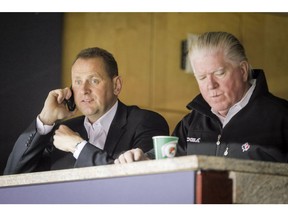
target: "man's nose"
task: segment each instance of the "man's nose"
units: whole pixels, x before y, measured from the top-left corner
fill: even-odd
[[[208,89],[214,89],[218,87],[218,83],[213,75],[209,75],[208,77],[207,75],[207,85]]]
[[[84,94],[89,92],[90,90],[90,83],[87,81],[83,82],[83,83],[81,87],[81,90]]]

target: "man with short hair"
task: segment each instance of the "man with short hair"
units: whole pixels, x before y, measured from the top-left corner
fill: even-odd
[[[118,73],[117,63],[112,54],[105,50],[100,48],[95,47],[83,50],[78,54],[72,66],[72,84],[70,88],[52,90],[47,97],[43,109],[36,119],[25,132],[20,135],[10,155],[5,169],[4,174],[10,174],[48,170],[52,170],[101,165],[112,163],[121,153],[130,149],[138,148],[145,152],[151,150],[153,147],[152,137],[156,135],[165,135],[169,134],[169,128],[165,119],[157,113],[142,109],[136,106],[127,106],[118,99],[122,86],[122,80]],[[71,117],[76,114],[76,110],[70,111],[65,104],[71,99],[75,99],[76,108],[84,115],[64,121],[63,120]]]

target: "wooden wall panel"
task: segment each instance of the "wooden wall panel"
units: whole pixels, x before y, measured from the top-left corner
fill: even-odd
[[[288,70],[287,72],[288,64],[288,47],[287,43],[288,33],[288,17],[283,15],[277,14],[246,14],[242,15],[243,21],[242,32],[243,30],[243,42],[245,46],[247,51],[247,55],[253,68],[261,68],[264,70],[268,83],[269,88],[272,93],[278,96],[288,99]]]
[[[65,15],[64,13],[64,18],[63,23],[64,21],[63,36],[63,64],[62,66],[63,70],[62,79],[62,85],[65,86],[70,86],[71,84],[71,66],[74,59],[78,52],[85,47],[84,43],[85,33],[84,22],[85,14],[83,13],[75,13],[71,14],[67,13]]]
[[[123,78],[124,83],[120,98],[123,102],[130,104],[135,104],[146,107],[150,107],[151,83],[151,69],[150,65],[151,57],[151,14],[147,13],[65,13],[64,50],[64,76],[63,83],[67,86],[70,82],[70,73],[71,63],[78,52],[84,48],[96,46],[103,48],[111,52],[118,62],[119,72]]]
[[[260,13],[66,13],[64,19],[63,78],[63,85],[70,85],[70,70],[72,61],[77,53],[83,48],[93,46],[100,46],[112,52],[118,62],[120,73],[124,80],[124,85],[119,99],[128,104],[135,104],[161,113],[167,119],[171,133],[175,126],[188,111],[185,106],[199,93],[198,86],[193,76],[180,69],[181,41],[186,38],[188,33],[199,34],[206,31],[228,31],[237,36],[243,43],[246,49],[249,60],[254,68],[263,68],[266,74],[271,92],[288,100],[287,74],[288,62],[288,46],[286,42],[288,35],[288,16],[282,14]]]

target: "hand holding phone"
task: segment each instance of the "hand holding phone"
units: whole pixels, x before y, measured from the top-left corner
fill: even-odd
[[[69,111],[71,111],[71,112],[75,110],[76,106],[74,99],[74,96],[73,91],[71,86],[70,89],[72,93],[71,97],[67,100],[66,98],[65,101]]]

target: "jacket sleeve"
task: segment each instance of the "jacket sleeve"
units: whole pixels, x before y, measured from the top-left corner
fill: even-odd
[[[105,165],[113,162],[114,161],[113,158],[109,157],[107,151],[104,151],[93,145],[89,143],[87,143],[82,150],[78,158],[75,163],[75,168],[85,167],[92,166],[101,165]]]
[[[46,159],[43,156],[45,149],[48,145],[44,143],[49,143],[50,136],[48,135],[43,136],[37,133],[36,126],[36,121],[33,121],[31,125],[21,134],[14,145],[13,149],[9,156],[4,172],[4,175],[22,173],[26,173],[36,171],[41,171],[47,169],[41,166],[41,164],[49,165],[46,163],[41,163]]]
[[[130,149],[135,148],[139,148],[143,150],[143,152],[147,152],[153,149],[153,142],[152,137],[154,136],[165,135],[169,135],[169,127],[165,119],[160,115],[157,113],[148,111],[141,117],[134,117],[133,120],[139,123],[128,130],[135,132],[130,136],[134,138],[133,139],[130,146]]]

